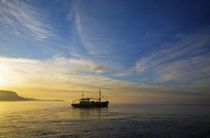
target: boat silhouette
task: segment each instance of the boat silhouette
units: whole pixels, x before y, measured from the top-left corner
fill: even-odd
[[[84,94],[82,91],[82,98],[80,99],[73,100],[72,104],[71,105],[76,108],[101,108],[108,107],[109,101],[102,101],[101,91],[99,89],[98,96],[97,98],[93,98],[89,97],[84,98]]]

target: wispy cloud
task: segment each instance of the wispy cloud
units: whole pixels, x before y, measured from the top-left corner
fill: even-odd
[[[209,78],[210,76],[210,64],[208,63],[208,59],[210,59],[210,54],[208,51],[208,46],[210,42],[210,37],[209,33],[203,32],[201,33],[188,35],[188,36],[185,35],[179,36],[179,41],[174,43],[170,43],[163,46],[161,49],[151,53],[137,61],[135,68],[137,72],[137,73],[141,74],[151,72],[156,75],[154,79],[153,77],[153,80],[161,82],[166,82],[172,80],[176,80],[180,82],[192,82],[205,80]]]
[[[92,61],[88,60],[74,59],[70,59],[70,63],[77,65],[86,70],[91,72],[102,73],[107,72],[109,69],[107,67],[100,65],[95,65],[97,64]]]
[[[42,10],[36,9],[31,5],[24,1],[14,0],[1,0],[0,3],[0,20],[1,30],[14,35],[15,34],[21,36],[25,36],[29,35],[33,37],[35,39],[41,40],[54,36],[53,30],[47,22],[46,16],[44,14]]]
[[[114,49],[113,45],[116,45],[116,41],[114,41],[112,35],[113,35],[113,31],[110,26],[111,26],[111,22],[109,22],[110,24],[102,23],[104,22],[94,15],[97,13],[97,9],[89,7],[88,11],[87,8],[84,3],[89,1],[82,2],[78,1],[74,1],[71,6],[69,13],[69,20],[73,20],[74,22],[75,28],[83,46],[87,51],[88,54],[93,56],[102,57],[108,58],[107,55],[114,57],[114,53],[115,49]]]
[[[84,64],[85,60],[78,60],[62,57],[54,57],[49,59],[41,60],[20,58],[16,58],[0,57],[0,82],[0,88],[19,88],[36,91],[37,88],[37,91],[68,92],[80,92],[81,89],[84,89],[88,91],[96,91],[97,89],[101,89],[107,93],[114,101],[119,100],[116,102],[122,102],[151,103],[177,103],[177,101],[181,101],[184,103],[189,103],[185,100],[193,99],[197,100],[202,98],[209,97],[208,90],[210,89],[208,85],[203,83],[193,85],[193,87],[187,85],[179,88],[171,87],[160,86],[154,85],[140,84],[132,82],[118,80],[103,76],[96,71],[92,72],[85,68],[81,68]]]
[[[55,56],[55,57],[44,60],[29,59],[21,58],[14,58],[0,57],[1,76],[1,80],[5,80],[9,85],[10,81],[12,82],[20,82],[19,78],[23,79],[38,80],[42,78],[44,82],[45,79],[50,80],[59,80],[62,82],[68,81],[73,79],[74,80],[75,78],[75,81],[80,78],[87,78],[88,76],[88,80],[96,80],[101,79],[104,77],[97,75],[99,74],[108,71],[108,70],[109,69],[104,66],[99,65],[90,60],[78,59],[68,58]],[[40,73],[45,75],[40,76]]]
[[[84,17],[82,17],[78,10],[75,10],[75,23],[77,31],[80,37],[80,39],[84,47],[85,47],[89,54],[94,55],[101,55],[99,54],[103,55],[106,54],[107,51],[106,50],[102,50],[102,49],[106,48],[102,46],[105,44],[101,45],[98,45],[98,36],[93,37],[91,32],[96,30],[92,30],[94,29],[89,27],[92,27],[88,25],[90,23],[90,19],[86,17],[84,22]]]

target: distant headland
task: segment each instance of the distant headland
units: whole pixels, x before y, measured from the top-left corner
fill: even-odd
[[[0,101],[64,101],[62,100],[44,100],[32,98],[28,98],[19,96],[16,92],[12,91],[4,90],[0,90]]]

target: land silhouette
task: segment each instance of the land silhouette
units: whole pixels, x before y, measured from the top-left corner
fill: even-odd
[[[19,96],[16,92],[7,90],[0,90],[0,101],[64,101],[62,100],[46,100],[42,99],[28,98]]]

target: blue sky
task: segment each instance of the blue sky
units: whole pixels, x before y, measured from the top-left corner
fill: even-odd
[[[209,98],[210,68],[209,60],[210,58],[210,9],[209,11],[210,3],[208,0],[197,1],[191,0],[162,1],[140,0],[135,1],[123,0],[77,0],[69,1],[47,0],[43,1],[19,0],[15,1],[1,0],[0,3],[0,55],[2,62],[6,60],[9,63],[23,62],[34,61],[39,62],[42,66],[58,64],[63,68],[57,72],[63,72],[63,70],[71,72],[84,73],[89,75],[93,78],[106,78],[105,81],[120,81],[120,85],[129,84],[135,91],[140,93],[145,90],[145,86],[152,89],[147,91],[154,91],[154,89],[164,88],[165,93],[182,94],[194,94],[207,95]],[[97,84],[94,88],[100,87],[105,88]],[[20,69],[26,71],[26,67]],[[105,79],[100,80],[103,84]],[[57,68],[51,70],[53,73]],[[14,67],[13,71],[18,69]],[[112,89],[112,87],[106,89]]]

